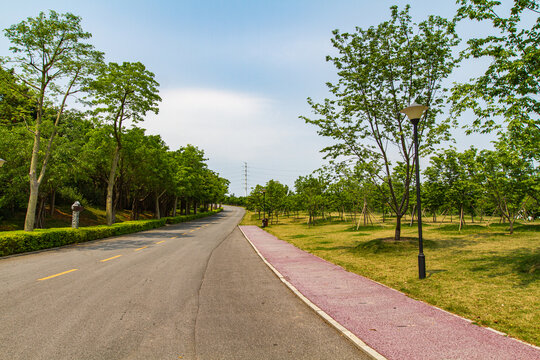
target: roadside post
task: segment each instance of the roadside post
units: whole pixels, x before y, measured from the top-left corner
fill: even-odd
[[[81,205],[79,201],[75,201],[75,203],[71,206],[72,212],[72,228],[73,228],[77,229],[79,226],[79,216],[80,212],[84,210],[83,206]]]

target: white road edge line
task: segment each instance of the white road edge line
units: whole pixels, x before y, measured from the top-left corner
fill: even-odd
[[[374,360],[389,360],[377,352],[377,351],[370,347],[355,335],[335,320],[329,315],[313,303],[307,298],[296,288],[289,282],[284,277],[280,272],[269,263],[250,240],[247,235],[243,232],[242,228],[238,226],[239,229],[258,255],[263,261],[285,285],[308,306],[345,337],[347,338],[359,349]]]

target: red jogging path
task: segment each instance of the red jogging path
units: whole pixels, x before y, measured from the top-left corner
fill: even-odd
[[[382,356],[373,358],[399,359],[403,360],[414,359],[445,360],[502,359],[515,360],[540,359],[540,348],[522,342],[506,336],[493,330],[472,324],[469,320],[462,318],[420,301],[414,300],[402,293],[361,276],[346,271],[342,268],[301,250],[286,242],[279,239],[255,226],[240,226],[242,232],[263,257],[291,284],[306,298]]]

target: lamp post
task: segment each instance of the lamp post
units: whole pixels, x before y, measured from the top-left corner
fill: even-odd
[[[0,158],[0,167],[2,167],[6,161],[5,160]]]
[[[400,112],[406,114],[413,125],[414,132],[415,162],[416,187],[417,207],[418,215],[417,213],[418,225],[419,251],[418,260],[419,278],[423,280],[426,276],[425,263],[425,257],[423,251],[422,225],[421,210],[420,187],[418,144],[418,123],[424,111],[428,109],[428,107],[423,105],[418,104],[415,102],[408,107],[401,110]]]

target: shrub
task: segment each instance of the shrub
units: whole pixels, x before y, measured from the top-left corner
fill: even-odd
[[[175,224],[200,218],[220,212],[223,209],[218,209],[211,212],[200,213],[191,215],[184,215],[164,218],[157,220],[144,220],[130,221],[114,224],[110,226],[103,225],[84,227],[78,229],[68,228],[38,229],[32,232],[18,231],[0,232],[0,256],[5,256],[14,254],[51,248],[114,236],[116,236],[148,230],[160,227],[166,224]]]

